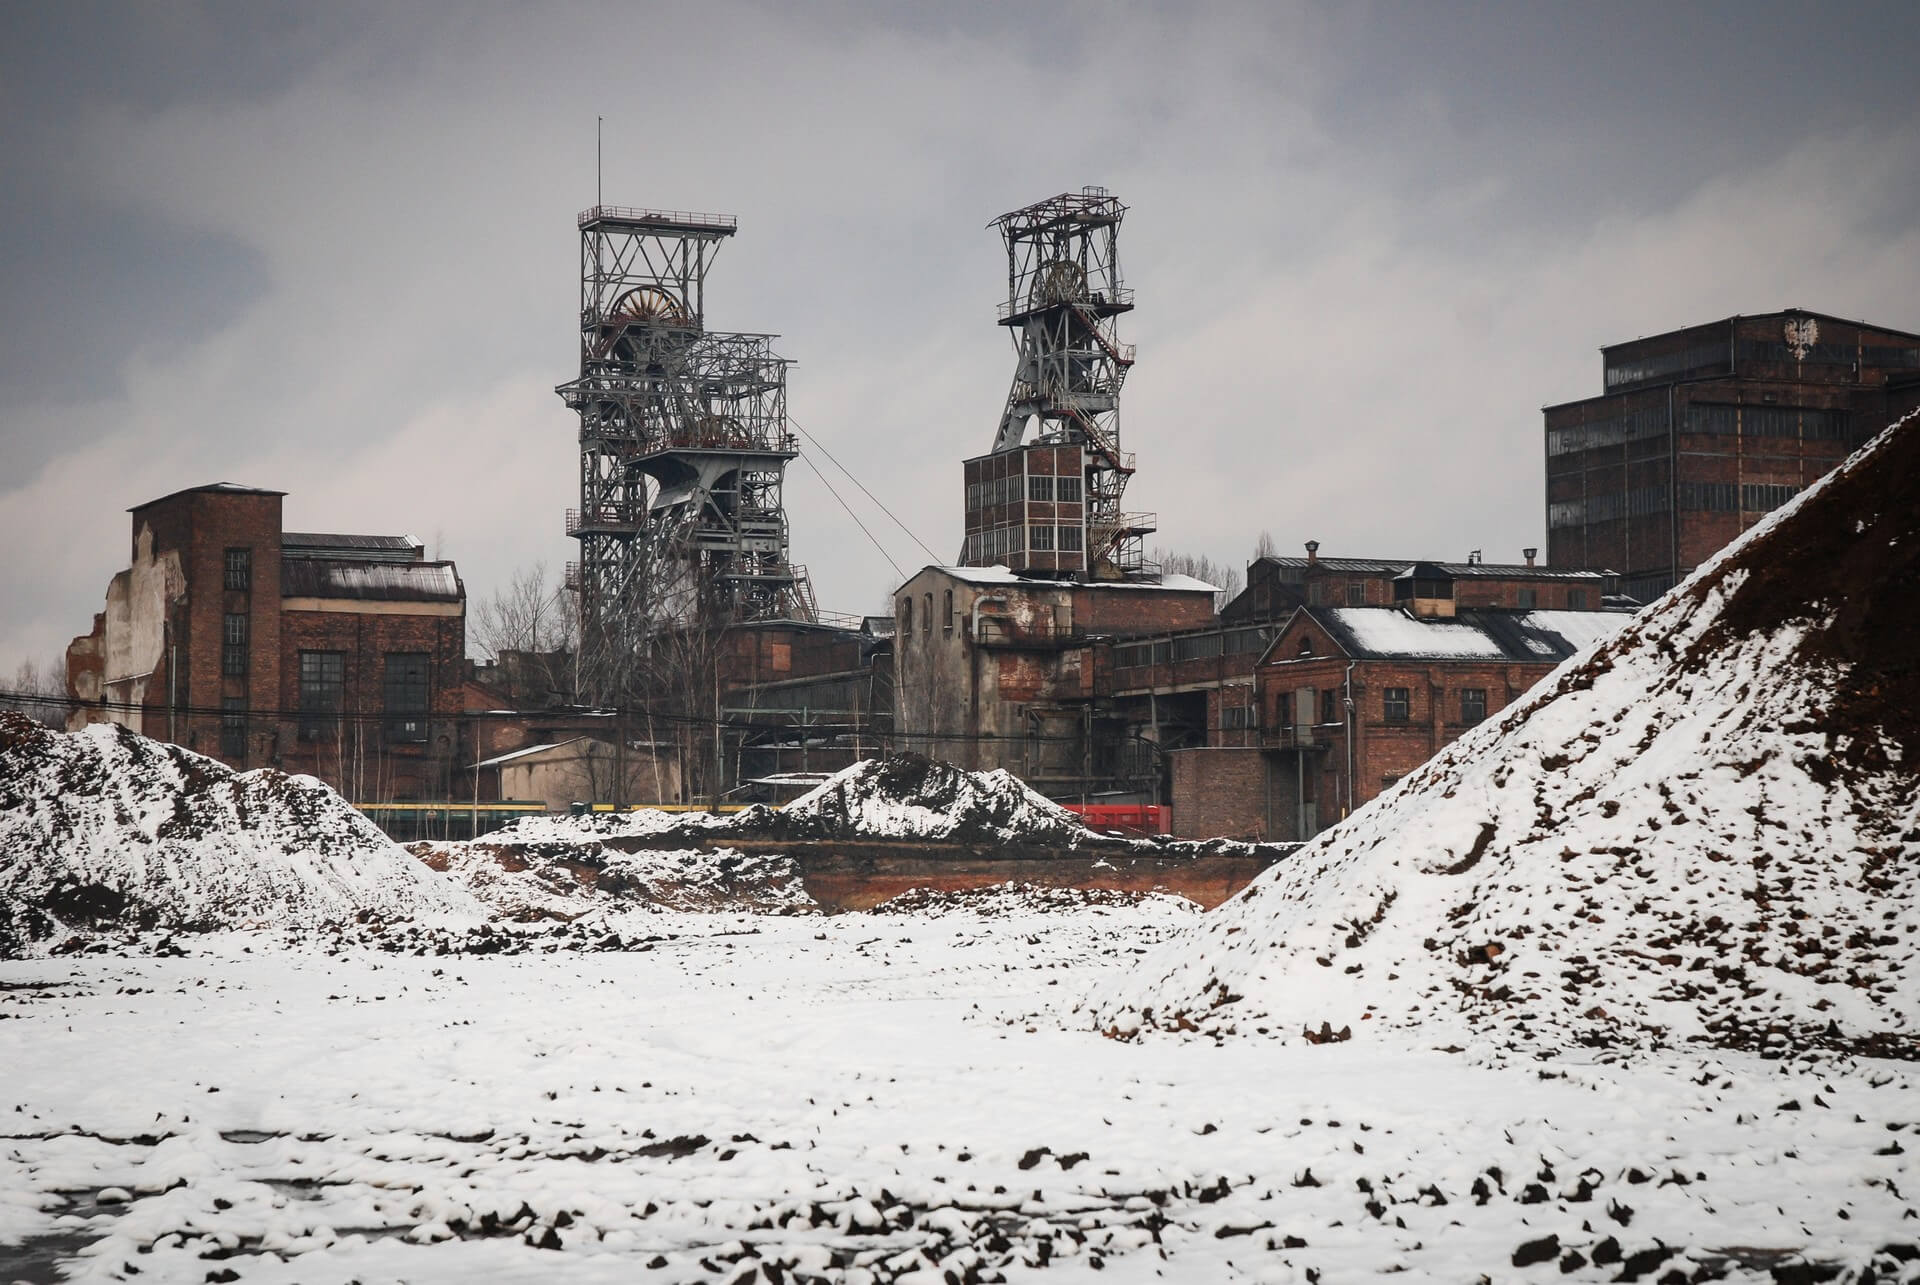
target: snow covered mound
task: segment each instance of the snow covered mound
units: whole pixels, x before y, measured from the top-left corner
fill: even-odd
[[[961,890],[912,889],[866,911],[874,915],[911,915],[936,918],[952,914],[974,915],[984,918],[1010,918],[1038,914],[1077,914],[1093,908],[1149,906],[1177,915],[1196,913],[1199,907],[1189,899],[1168,893],[1092,888],[1057,887],[1012,881],[987,887]]]
[[[1264,875],[1243,893],[1084,1003],[1100,1028],[1124,1037],[1148,1027],[1335,1041],[1400,1027],[1437,1046],[1483,1042],[1526,1050],[1690,1043],[1788,1053],[1819,1047],[1910,1058],[1920,1056],[1920,912],[1920,424],[1911,416],[1743,538],[1595,650],[1573,658],[1507,715],[1457,742],[1393,790]]]
[[[281,927],[317,926],[364,916],[386,919],[445,915],[477,917],[485,913],[470,897],[423,867],[325,785],[313,778],[264,770],[236,773],[215,760],[105,724],[70,734],[51,731],[16,714],[0,713],[0,957],[17,955],[37,944],[76,931],[139,929],[204,929],[259,924]]]
[[[597,910],[636,909],[792,914],[816,913],[819,908],[805,890],[797,863],[787,856],[744,854],[730,850],[642,850],[631,853],[576,839],[536,843],[501,842],[506,829],[475,842],[413,844],[412,851],[429,866],[446,874],[503,916],[523,922],[543,919],[569,921]]]
[[[1077,816],[1036,792],[1004,769],[973,773],[914,753],[855,763],[785,807],[779,814],[783,827],[794,837],[885,839],[924,839],[993,844],[1075,845],[1094,838]]]

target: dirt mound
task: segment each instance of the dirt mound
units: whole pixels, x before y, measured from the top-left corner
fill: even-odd
[[[1123,983],[1087,1001],[1097,1025],[1121,1036],[1154,1027],[1327,1040],[1410,1027],[1438,1046],[1483,1041],[1510,1048],[1629,1047],[1689,1043],[1787,1053],[1816,1048],[1910,1057],[1920,1054],[1920,774],[1920,419],[1887,431],[1837,472],[1764,522],[1591,654],[1574,658],[1506,716],[1462,739],[1390,792],[1267,874],[1188,937],[1147,958]]]
[[[363,917],[478,916],[479,905],[422,867],[322,782],[266,770],[237,773],[212,759],[105,724],[70,734],[50,731],[16,714],[0,713],[0,955],[16,955],[72,933],[157,929],[198,930],[246,925],[313,926]]]
[[[806,892],[796,862],[785,856],[745,854],[725,849],[621,851],[592,841],[502,842],[497,835],[473,843],[420,843],[410,850],[431,868],[441,871],[501,915],[517,921],[572,920],[598,910],[643,909],[770,914],[816,913],[818,908]]]
[[[853,764],[781,810],[778,821],[787,838],[923,839],[995,845],[1076,846],[1095,838],[1077,816],[1039,794],[1004,769],[975,773],[912,753]]]
[[[1009,917],[1022,915],[1077,912],[1090,907],[1134,907],[1146,902],[1162,902],[1188,909],[1197,909],[1191,901],[1171,894],[1108,889],[1066,888],[1011,881],[989,887],[961,890],[913,889],[868,910],[868,914],[907,914],[930,917],[957,912],[988,917]]]

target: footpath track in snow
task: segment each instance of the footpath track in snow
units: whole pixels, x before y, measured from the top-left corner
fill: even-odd
[[[1817,1066],[1739,1055],[1646,1057],[1630,1064],[1512,1063],[1385,1040],[1319,1046],[1196,1038],[1127,1044],[1072,1028],[1064,1014],[1073,997],[1194,916],[1177,902],[812,918],[647,914],[633,924],[638,950],[433,956],[281,945],[258,933],[196,938],[183,957],[80,956],[1,962],[0,1277],[53,1278],[45,1259],[84,1244],[78,1278],[180,1281],[689,1281],[1280,1280],[1685,1280],[1856,1279],[1878,1253],[1879,1281],[1914,1273],[1886,1248],[1919,1238],[1915,1073],[1909,1064],[1827,1059]]]

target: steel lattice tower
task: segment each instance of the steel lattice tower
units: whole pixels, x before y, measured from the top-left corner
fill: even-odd
[[[1017,568],[1115,578],[1143,571],[1141,537],[1155,529],[1152,515],[1124,513],[1122,499],[1135,457],[1120,449],[1119,396],[1135,350],[1117,340],[1116,318],[1133,308],[1132,291],[1123,286],[1116,241],[1126,207],[1103,188],[1090,186],[1005,214],[989,225],[1000,229],[1008,254],[1008,295],[997,320],[1011,332],[1017,357],[1014,376],[990,457],[1028,451],[1031,460],[1004,480],[1005,466],[969,467],[969,540],[962,561],[978,564],[1000,561]],[[1035,448],[1079,447],[1085,487],[1083,507],[1052,503],[1060,497],[1048,475],[1067,476],[1058,450],[1042,453]],[[1070,528],[1041,547],[1035,529],[1070,527],[1081,523],[1085,538],[1073,540]],[[990,488],[1015,476],[1025,480],[995,492]],[[1084,552],[1060,547],[1070,539]]]
[[[653,631],[744,620],[814,616],[803,571],[790,565],[782,491],[785,464],[797,454],[786,417],[786,360],[773,353],[771,335],[705,331],[704,277],[720,243],[737,229],[731,216],[599,207],[581,213],[580,376],[555,390],[580,417],[580,505],[567,513],[567,533],[580,541],[580,558],[567,577],[578,597],[581,626],[578,685],[581,699],[602,702],[620,697],[636,650]]]

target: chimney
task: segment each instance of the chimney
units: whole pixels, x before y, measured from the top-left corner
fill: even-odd
[[[1305,543],[1308,564],[1313,566],[1317,561],[1317,553],[1320,546],[1318,540],[1310,540]]]
[[[1536,558],[1538,551],[1537,547],[1529,547],[1522,550],[1526,566],[1530,568],[1534,567]]]
[[[1475,565],[1480,564],[1483,560],[1483,554],[1481,549],[1474,549],[1469,551],[1466,562],[1470,565]]]

